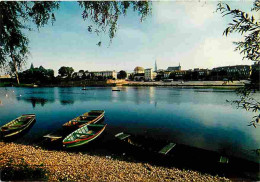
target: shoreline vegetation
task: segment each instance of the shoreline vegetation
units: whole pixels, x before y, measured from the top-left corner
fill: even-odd
[[[18,85],[14,83],[10,82],[0,82],[0,87],[84,87],[99,86],[103,87],[124,86],[165,86],[169,87],[188,88],[203,88],[208,89],[206,88],[223,89],[234,89],[243,87],[245,85],[245,81],[235,81],[231,82],[217,81],[191,81],[183,82],[179,81],[167,82],[139,82],[135,81],[115,80],[109,80],[107,81],[64,81],[58,84],[44,84],[40,85],[34,84],[22,84]]]
[[[0,168],[2,172],[11,167],[10,166],[20,173],[27,173],[21,170],[27,169],[33,172],[37,171],[40,176],[31,176],[31,180],[67,181],[231,181],[225,177],[213,176],[209,174],[203,174],[196,171],[184,169],[180,169],[173,167],[169,168],[165,167],[152,165],[148,163],[136,162],[120,160],[109,156],[98,156],[86,154],[79,152],[55,151],[50,150],[46,150],[36,146],[31,146],[19,144],[0,142]],[[8,176],[8,174],[2,174],[2,176]]]

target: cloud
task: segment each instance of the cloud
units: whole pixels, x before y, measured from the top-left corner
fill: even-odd
[[[213,3],[201,2],[192,2],[188,1],[184,2],[171,2],[167,1],[169,2],[154,2],[153,7],[153,13],[155,21],[159,24],[171,24],[177,26],[184,26],[186,27],[191,26],[199,28],[201,26],[211,19],[216,8]]]
[[[199,44],[192,50],[183,56],[184,61],[187,64],[188,61],[192,60],[190,67],[202,67],[202,64],[204,68],[213,68],[213,67],[230,65],[239,64],[251,64],[251,62],[244,60],[242,60],[243,55],[236,51],[234,51],[235,47],[232,42],[237,40],[237,39],[229,37],[209,37]]]

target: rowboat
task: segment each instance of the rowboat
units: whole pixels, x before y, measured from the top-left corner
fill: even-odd
[[[63,141],[63,146],[67,148],[80,146],[88,143],[100,136],[105,129],[107,125],[99,124],[88,124],[76,130],[67,136]]]
[[[89,112],[87,112],[82,115],[75,118],[67,122],[68,123],[63,124],[64,127],[70,127],[72,126],[81,127],[87,124],[94,124],[98,122],[104,117],[105,111],[103,110],[92,110]]]
[[[10,137],[16,135],[20,133],[29,127],[35,120],[35,114],[26,114],[17,118],[6,124],[0,128],[1,134],[4,137]]]
[[[146,137],[138,136],[134,136],[128,133],[121,132],[115,135],[115,137],[121,141],[122,141],[142,150],[143,151],[149,151],[154,152],[165,155],[169,153],[176,145],[176,143],[170,142],[171,143],[166,143],[162,141],[157,140],[157,141],[151,138],[149,139],[144,138]]]

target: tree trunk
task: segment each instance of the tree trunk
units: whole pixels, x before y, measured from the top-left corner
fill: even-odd
[[[15,73],[17,81],[18,86],[20,83],[18,75],[18,72],[16,62],[14,57],[12,54],[12,58],[14,65],[15,69]]]

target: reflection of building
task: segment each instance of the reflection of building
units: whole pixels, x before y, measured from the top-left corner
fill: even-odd
[[[144,73],[144,68],[137,66],[134,70],[134,74],[137,74]]]
[[[154,99],[155,93],[155,87],[149,87],[149,103],[152,104],[154,103],[155,97]]]
[[[181,69],[180,63],[179,66],[173,67],[169,67],[168,66],[167,71],[180,71]]]
[[[154,70],[151,68],[147,68],[149,69],[145,69],[144,75],[144,79],[147,80],[151,80],[149,81],[154,80],[155,76],[156,78],[156,73],[152,71]]]
[[[95,74],[93,75],[97,77],[100,76],[108,78],[115,78],[116,80],[117,76],[117,72],[115,71],[94,71],[89,73]]]

